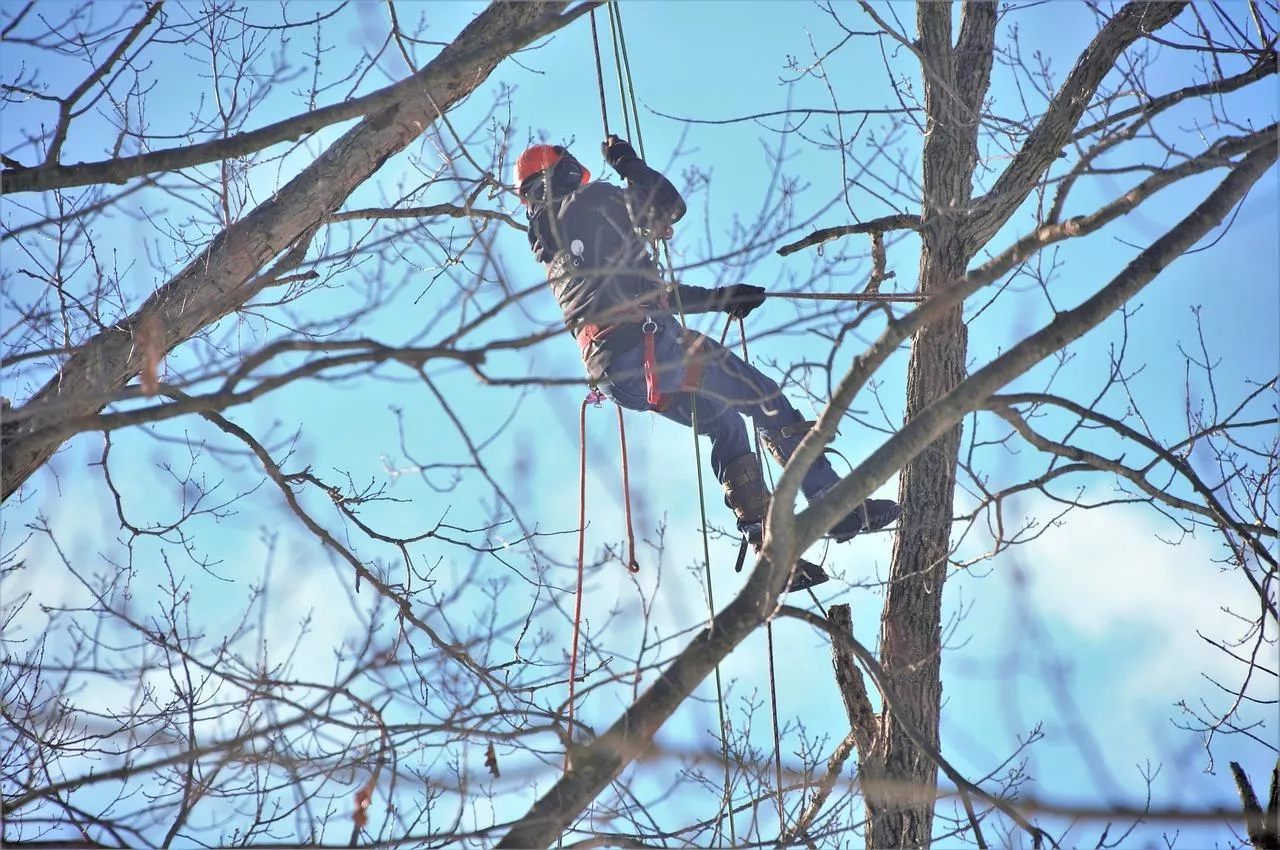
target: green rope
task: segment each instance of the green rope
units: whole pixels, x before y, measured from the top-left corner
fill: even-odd
[[[634,87],[621,17],[620,6],[617,0],[610,0],[609,5],[611,15],[617,20],[617,42],[620,46],[622,60],[619,66],[619,85],[622,86],[622,75],[625,74],[631,112],[634,120],[637,148],[642,159],[644,158],[644,145]],[[628,101],[624,99],[624,112]]]
[[[628,112],[634,123],[635,142],[641,159],[646,157],[639,115],[618,0],[609,0],[610,24],[614,41],[620,93],[627,132],[632,133]],[[714,621],[715,612],[714,593],[710,562],[709,536],[700,444],[698,438],[698,421],[696,398],[690,404],[702,536],[705,576],[707,585],[709,616]],[[722,803],[728,815],[730,840],[733,845],[737,843],[732,801],[732,781],[729,756],[729,723],[724,710],[723,685],[720,666],[716,665],[714,675],[723,758],[724,778],[724,797]],[[686,326],[686,316],[675,280],[668,246],[665,240],[661,240],[663,267],[671,274],[670,291],[674,292],[681,326]],[[622,92],[625,78],[625,94]]]
[[[594,51],[603,127],[605,136],[609,136],[609,125],[602,65],[594,7],[590,13],[591,32]]]
[[[623,55],[621,51],[619,35],[620,29],[620,23],[616,16],[614,2],[609,2],[607,6],[609,18],[611,38],[614,52],[615,66],[617,70],[617,77],[619,96],[624,124],[624,133],[629,140],[632,136],[632,129],[630,111],[627,105],[627,100],[623,77]],[[641,156],[643,159],[643,152],[641,148]]]
[[[698,429],[696,397],[691,399],[690,407],[696,470],[704,559],[704,567],[707,587],[710,622],[714,622],[715,608],[713,586],[710,562],[708,526]],[[717,697],[718,718],[720,726],[724,774],[724,796],[722,803],[728,815],[730,843],[736,845],[736,833],[731,790],[731,779],[729,755],[729,725],[724,711],[722,683],[720,665],[716,664],[714,671],[714,679]],[[674,286],[674,273],[668,262],[666,269],[671,272],[671,280],[681,325],[685,326],[686,316],[678,288]],[[664,254],[666,251],[666,243],[663,239]]]
[[[772,728],[774,743],[774,761],[780,836],[786,832],[783,777],[780,753],[781,744],[776,681],[776,666],[773,637],[772,618],[766,622],[766,628]],[[765,450],[758,426],[753,417],[752,422],[752,436],[761,467],[769,477],[769,491],[773,491],[775,485],[772,479],[772,470],[764,460]],[[743,361],[749,363],[749,358],[744,318],[738,317],[739,334]],[[726,337],[732,318],[726,324],[725,335]],[[809,594],[817,601],[810,587]]]

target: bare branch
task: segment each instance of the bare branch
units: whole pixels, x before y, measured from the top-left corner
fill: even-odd
[[[900,230],[920,230],[920,216],[909,214],[896,214],[875,219],[864,223],[836,226],[817,230],[802,239],[779,248],[776,252],[783,257],[809,247],[817,246],[843,236],[865,233],[882,234],[887,231]]]
[[[1156,30],[1173,20],[1186,6],[1186,2],[1146,2],[1138,0],[1126,4],[1107,23],[1082,54],[1038,123],[1013,159],[986,195],[976,200],[966,230],[965,239],[971,251],[989,241],[1027,197],[1044,171],[1052,164],[1068,141],[1099,85],[1122,53],[1145,34]]]
[[[132,178],[161,171],[172,171],[243,156],[285,141],[297,140],[324,127],[364,116],[374,116],[402,103],[415,101],[422,91],[438,91],[437,100],[449,106],[456,102],[438,82],[441,75],[465,76],[468,66],[491,67],[512,51],[573,21],[594,4],[588,2],[562,15],[553,14],[568,2],[537,3],[538,14],[522,14],[521,23],[493,38],[457,48],[458,42],[446,49],[420,73],[375,92],[280,121],[262,128],[192,145],[102,161],[68,166],[51,163],[41,166],[0,172],[0,194],[49,190],[105,183],[123,183]],[[424,130],[432,121],[419,121]]]

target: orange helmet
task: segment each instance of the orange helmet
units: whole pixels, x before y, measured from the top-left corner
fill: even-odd
[[[519,190],[532,176],[548,171],[562,161],[567,159],[581,171],[580,185],[585,185],[590,181],[591,173],[583,166],[563,146],[555,145],[539,144],[530,147],[517,158],[515,169],[515,184]]]

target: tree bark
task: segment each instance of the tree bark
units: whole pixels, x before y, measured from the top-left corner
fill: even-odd
[[[1267,809],[1263,809],[1247,776],[1239,763],[1232,761],[1229,765],[1241,800],[1248,839],[1255,850],[1280,850],[1280,760],[1272,772]]]
[[[88,339],[64,362],[58,374],[21,407],[5,411],[0,450],[0,502],[8,498],[57,451],[68,436],[64,421],[98,413],[142,368],[134,338],[135,329],[149,326],[161,328],[165,353],[240,307],[290,267],[290,262],[277,263],[270,273],[261,272],[278,257],[301,259],[317,227],[390,157],[406,147],[438,118],[437,107],[446,112],[476,90],[507,54],[573,19],[574,15],[559,16],[566,2],[493,3],[463,29],[459,36],[421,71],[393,88],[388,106],[366,117],[265,203],[222,232],[191,263],[149,297],[130,317]]]
[[[923,67],[926,121],[922,174],[920,292],[926,295],[963,276],[971,255],[966,250],[964,227],[972,191],[981,105],[989,84],[996,20],[996,6],[984,2],[965,5],[959,38],[953,48],[950,4],[923,2],[917,6],[918,48]],[[901,700],[906,721],[921,731],[937,750],[941,691],[940,672],[941,598],[948,560],[950,526],[962,427],[958,422],[905,467],[899,484],[903,516],[894,551],[882,620],[880,658]],[[937,766],[912,743],[895,713],[883,711],[876,745],[864,760],[863,771],[886,780],[864,790],[868,816],[867,847],[924,847],[930,845]],[[909,366],[906,405],[907,423],[937,398],[945,396],[964,380],[967,336],[961,305],[915,334]],[[904,796],[893,789],[913,788]]]
[[[989,84],[996,20],[996,7],[986,3],[965,4],[958,39],[951,47],[951,5],[924,1],[917,5],[917,51],[924,73],[926,126],[922,162],[922,184],[920,291],[927,294],[963,277],[968,264],[1023,202],[1069,139],[1099,85],[1123,51],[1142,37],[1174,19],[1186,3],[1130,3],[1118,11],[1089,44],[1038,124],[989,193],[975,201],[972,196],[979,114]],[[903,719],[922,732],[934,749],[939,749],[941,612],[962,427],[958,419],[903,469],[899,487],[903,515],[895,543],[883,613],[880,660],[903,705]],[[871,753],[863,755],[863,772],[886,779],[881,788],[866,788],[867,847],[925,847],[930,844],[937,766],[910,740],[894,712],[882,711],[879,737]],[[968,337],[960,306],[915,334],[908,373],[906,423],[932,418],[956,398],[958,387],[985,382],[964,379]],[[1157,271],[1144,269],[1131,275],[1136,280]],[[1067,342],[1054,337],[1054,351]],[[1087,309],[1078,317],[1085,326]]]

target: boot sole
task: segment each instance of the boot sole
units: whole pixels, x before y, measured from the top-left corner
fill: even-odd
[[[830,578],[820,566],[801,559],[798,563],[790,584],[785,588],[784,592],[789,593],[808,589],[827,582]]]
[[[838,543],[846,542],[865,532],[882,530],[897,520],[901,515],[901,506],[896,504],[893,508],[869,518],[875,520],[869,526],[851,534],[836,534],[830,533],[826,535]]]

